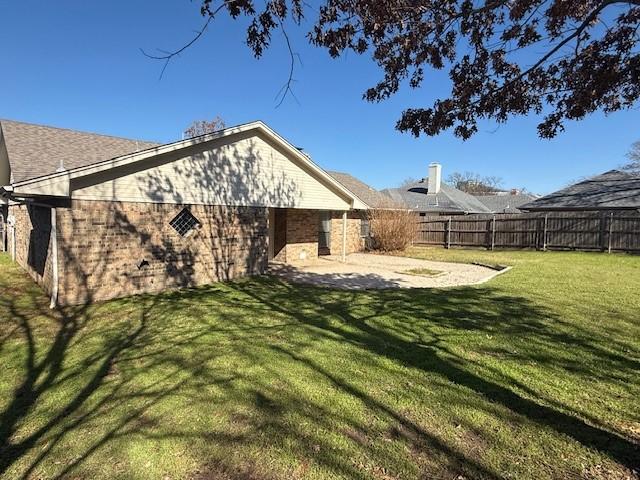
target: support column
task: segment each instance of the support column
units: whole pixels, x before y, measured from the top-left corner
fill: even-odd
[[[342,217],[342,261],[346,263],[346,254],[347,232],[347,211],[344,211]]]

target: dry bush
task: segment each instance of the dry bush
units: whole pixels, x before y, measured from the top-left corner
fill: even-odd
[[[397,208],[393,209],[382,209],[372,210],[368,212],[372,239],[371,245],[374,250],[379,250],[384,252],[405,250],[415,240],[417,220],[415,213],[406,209]]]

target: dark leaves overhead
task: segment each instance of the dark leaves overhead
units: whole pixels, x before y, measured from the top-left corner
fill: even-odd
[[[203,0],[202,14],[209,17],[224,8],[232,17],[247,16],[250,20],[247,32],[247,44],[258,58],[270,44],[271,32],[289,20],[299,25],[305,12],[313,16],[308,38],[311,44],[326,49],[333,58],[349,51],[370,56],[382,70],[381,79],[364,92],[364,99],[374,102],[385,100],[402,88],[428,88],[429,69],[447,69],[452,83],[450,95],[427,106],[407,109],[397,123],[397,129],[415,134],[435,135],[450,128],[464,140],[477,132],[479,119],[506,122],[511,116],[532,113],[544,115],[537,131],[541,137],[551,138],[561,131],[566,120],[580,119],[597,110],[608,113],[632,107],[640,96],[640,0],[326,0],[316,10],[300,0],[227,0],[221,3],[210,0]]]

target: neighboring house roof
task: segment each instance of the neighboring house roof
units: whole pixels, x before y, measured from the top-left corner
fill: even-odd
[[[612,170],[582,181],[553,193],[542,197],[532,202],[522,205],[521,209],[532,211],[559,210],[604,210],[627,209],[640,209],[640,173],[630,173],[617,170]]]
[[[127,154],[158,146],[159,143],[129,139],[48,126],[31,124],[9,120],[0,120],[0,127],[2,131],[9,158],[13,182],[19,182],[54,173],[61,166],[68,170],[107,160]]]
[[[326,171],[346,188],[354,194],[370,208],[382,208],[389,207],[391,203],[389,197],[385,195],[358,179],[347,173],[334,171]]]
[[[491,211],[486,207],[475,197],[459,190],[445,183],[441,183],[440,191],[436,194],[428,193],[428,183],[427,179],[423,179],[422,181],[404,188],[385,189],[381,192],[388,195],[392,200],[406,204],[411,209],[422,212],[459,214],[482,213],[491,213]]]
[[[486,207],[494,213],[519,213],[522,211],[518,208],[524,204],[532,201],[536,199],[534,195],[519,193],[521,194],[508,194],[486,195],[476,195],[475,197]]]

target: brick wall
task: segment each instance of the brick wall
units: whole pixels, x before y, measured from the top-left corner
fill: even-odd
[[[268,217],[266,208],[191,205],[189,209],[202,225],[183,238],[168,223],[183,209],[181,205],[119,202],[74,201],[71,208],[57,208],[58,249],[58,302],[63,305],[103,300],[141,293],[156,293],[167,289],[200,285],[265,271],[267,264]],[[51,210],[45,207],[9,206],[9,214],[16,217],[16,260],[49,294],[52,288],[51,239]],[[318,255],[318,210],[288,209],[287,214],[287,243],[278,259],[290,263],[302,263],[316,259]],[[347,226],[347,252],[363,251],[364,242],[360,235],[360,212],[349,212]],[[332,216],[331,247],[333,254],[340,254],[342,246],[342,212],[334,212]]]
[[[361,221],[366,212],[350,211],[347,215],[347,227],[346,250],[347,254],[364,251],[365,247],[364,239],[361,236]],[[330,249],[331,255],[342,255],[342,241],[343,229],[342,212],[332,212],[331,228]]]
[[[304,263],[318,258],[318,211],[314,210],[294,209],[288,209],[287,214],[286,237],[286,245],[274,260],[295,264]]]
[[[53,274],[52,253],[53,243],[52,239],[51,208],[31,205],[9,205],[9,216],[13,216],[15,221],[15,247],[16,261],[38,284],[42,286],[47,293],[51,293],[53,282]],[[8,238],[8,251],[13,253],[13,233]]]
[[[59,304],[72,304],[120,297],[140,293],[153,293],[173,288],[200,285],[265,271],[267,264],[267,210],[263,208],[193,205],[188,208],[202,225],[183,238],[168,223],[183,209],[181,205],[115,202],[74,201],[71,208],[58,210],[59,254]]]

